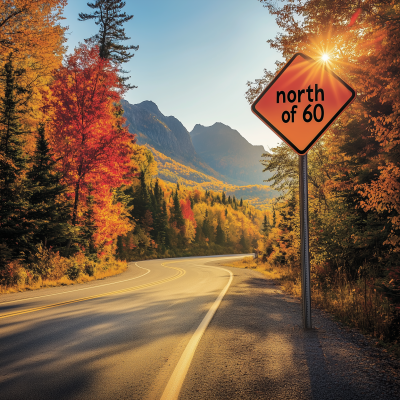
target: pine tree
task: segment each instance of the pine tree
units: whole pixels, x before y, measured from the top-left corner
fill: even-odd
[[[132,211],[132,214],[136,220],[143,220],[147,210],[149,210],[151,204],[150,201],[150,195],[145,180],[145,176],[144,172],[141,172],[139,177],[140,185],[136,188],[134,198],[134,207]]]
[[[242,249],[242,251],[246,252],[248,251],[248,247],[246,239],[243,231],[242,231],[239,243],[241,245]]]
[[[66,186],[61,183],[61,175],[55,169],[55,164],[50,151],[48,142],[45,137],[45,129],[43,123],[38,126],[36,149],[31,160],[32,165],[27,175],[29,186],[29,198],[30,208],[28,214],[34,225],[33,235],[31,239],[32,249],[34,250],[37,244],[41,244],[47,247],[51,246],[55,248],[65,245],[68,236],[71,236],[71,230],[68,222],[70,218],[71,204],[61,197],[66,192]]]
[[[83,215],[83,226],[81,229],[81,233],[82,243],[85,248],[86,255],[90,257],[95,257],[96,253],[96,249],[94,239],[94,234],[97,228],[95,224],[94,211],[95,200],[94,199],[92,186],[90,185],[88,188],[88,195],[86,200],[86,204],[87,208]]]
[[[262,227],[262,231],[264,235],[264,236],[268,236],[269,233],[271,228],[270,224],[269,219],[266,214],[265,216],[264,214],[264,218]]]
[[[204,236],[210,240],[211,242],[213,239],[213,228],[210,223],[208,217],[208,212],[206,209],[205,217],[203,221],[202,229]]]
[[[185,222],[182,213],[178,196],[178,191],[176,191],[173,197],[173,208],[171,218],[171,222],[176,222],[177,228],[180,229],[185,225]]]
[[[225,235],[220,223],[219,221],[216,230],[216,238],[215,240],[216,244],[220,245],[224,245],[225,241]]]
[[[225,206],[226,202],[226,196],[224,192],[222,192],[222,204],[224,204]]]
[[[91,38],[87,40],[95,43],[99,45],[100,57],[109,59],[118,64],[127,63],[134,55],[130,50],[136,51],[140,47],[135,45],[125,46],[119,42],[131,39],[125,35],[123,24],[131,20],[134,15],[128,15],[122,11],[126,3],[120,0],[97,0],[93,3],[87,3],[88,6],[95,11],[91,14],[83,13],[79,13],[78,21],[83,21],[95,19],[96,25],[100,25],[99,32]],[[121,79],[127,89],[136,88],[125,82],[131,77],[123,77]],[[122,74],[127,72],[121,70]]]
[[[272,227],[275,227],[276,225],[276,212],[274,206],[273,209],[273,218]]]
[[[241,197],[239,206],[242,207],[243,205],[243,201]]]
[[[165,249],[170,247],[169,235],[168,237],[167,233],[169,228],[168,223],[168,219],[167,208],[165,200],[163,200],[162,203],[162,211],[160,215],[159,226],[159,237],[158,242],[161,246],[161,250],[164,251]]]
[[[20,114],[25,111],[21,109],[18,96],[27,92],[17,84],[16,79],[23,74],[24,70],[15,70],[12,60],[13,56],[11,52],[0,75],[4,88],[4,95],[0,102],[0,235],[2,242],[0,261],[0,268],[13,259],[23,257],[31,237],[31,226],[27,217],[28,208],[27,193],[23,176],[26,169],[26,158],[23,152],[22,136],[24,132],[19,122]]]

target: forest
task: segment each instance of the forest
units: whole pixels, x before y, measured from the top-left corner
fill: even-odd
[[[148,149],[135,143],[135,136],[129,133],[120,102],[126,92],[135,87],[129,83],[122,66],[131,59],[138,46],[121,44],[127,39],[122,26],[133,17],[123,12],[124,2],[116,0],[90,2],[91,14],[79,13],[79,20],[83,22],[93,19],[98,22],[99,32],[66,54],[66,28],[61,27],[60,22],[65,0],[42,1],[6,0],[0,3],[2,22],[0,28],[0,92],[0,283],[3,292],[12,287],[22,290],[26,287],[39,287],[53,281],[65,284],[97,278],[122,271],[127,261],[159,257],[247,252],[254,250],[263,236],[262,225],[264,213],[222,190],[217,191],[189,188],[157,179],[157,163]]]
[[[259,0],[274,17],[281,31],[275,38],[268,40],[269,45],[281,54],[283,61],[276,63],[276,71],[265,70],[261,78],[248,83],[247,100],[251,103],[294,53],[302,52],[317,60],[326,55],[329,59],[326,65],[356,90],[357,98],[308,154],[310,241],[312,283],[314,302],[335,313],[342,321],[367,331],[379,339],[387,338],[397,343],[400,330],[400,114],[399,61],[398,54],[400,46],[400,10],[398,1],[378,1],[368,0],[359,2],[306,0],[280,1]],[[282,194],[275,205],[280,220],[268,236],[263,258],[268,264],[280,266],[287,278],[293,281],[299,280],[300,263],[299,256],[299,202],[298,157],[287,145],[283,144],[263,155],[263,167],[274,174],[270,180],[271,186]]]
[[[119,237],[117,243],[117,252],[120,258],[129,260],[158,257],[244,253],[252,252],[262,246],[264,236],[263,232],[264,226],[263,222],[269,213],[260,211],[241,199],[228,195],[224,191],[220,192],[205,190],[172,184],[155,178],[157,165],[150,150],[143,146],[137,146],[137,151],[142,155],[141,159],[137,158],[140,172],[138,177],[134,178],[131,185],[124,186],[119,192],[121,201],[125,201],[130,212],[130,216],[135,223],[135,228],[124,236]]]

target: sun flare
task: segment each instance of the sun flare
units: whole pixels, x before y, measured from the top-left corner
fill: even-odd
[[[329,55],[325,53],[326,54],[321,55],[323,56],[321,57],[324,62],[327,62],[329,59]]]

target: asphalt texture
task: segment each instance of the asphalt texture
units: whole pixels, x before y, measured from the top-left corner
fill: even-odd
[[[44,399],[132,399],[155,400],[160,398],[190,338],[229,279],[229,273],[216,267],[222,259],[205,257],[176,260],[152,260],[130,265],[128,271],[118,276],[87,284],[0,296],[0,315],[36,308],[41,310],[0,319],[0,399]],[[179,396],[181,400],[194,399],[400,399],[399,363],[389,359],[360,335],[346,330],[320,311],[313,309],[313,331],[303,331],[301,324],[301,306],[298,300],[281,292],[278,287],[253,270],[222,267],[234,272],[233,282],[199,343]],[[162,262],[180,261],[166,265],[180,269],[165,268]],[[44,308],[59,303],[73,301],[73,303]],[[122,292],[97,297],[118,290]],[[85,301],[77,300],[93,296]]]

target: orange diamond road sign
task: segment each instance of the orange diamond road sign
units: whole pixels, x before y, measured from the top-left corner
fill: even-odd
[[[252,111],[295,151],[300,155],[305,155],[334,121],[354,99],[356,95],[354,90],[333,72],[329,70],[323,62],[317,62],[308,56],[301,53],[296,53],[255,101],[251,107]]]

